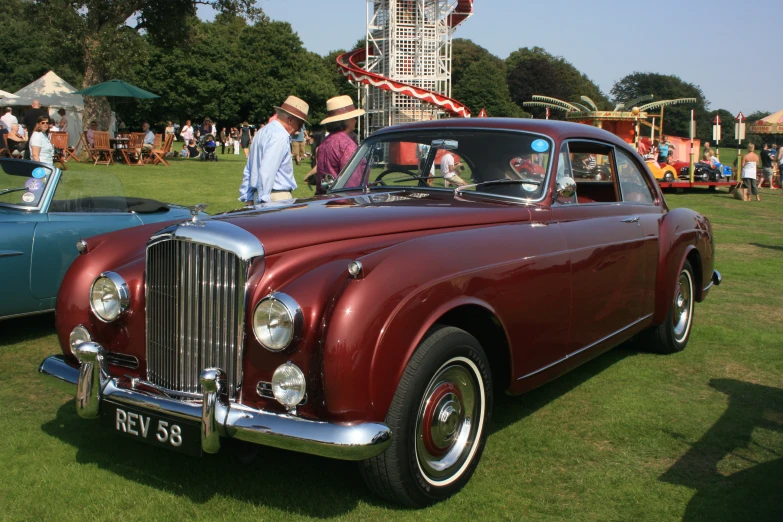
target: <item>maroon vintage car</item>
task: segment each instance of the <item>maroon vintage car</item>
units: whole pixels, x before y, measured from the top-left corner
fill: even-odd
[[[76,393],[78,413],[85,418],[104,417],[118,434],[189,454],[216,453],[226,438],[360,462],[360,470],[373,492],[411,507],[426,505],[457,492],[469,479],[478,463],[487,437],[494,393],[523,394],[636,335],[641,345],[664,354],[684,349],[691,333],[695,306],[721,278],[714,265],[713,237],[708,219],[688,209],[669,210],[642,158],[614,135],[585,125],[534,120],[462,119],[390,127],[366,139],[326,197],[234,211],[207,219],[151,225],[96,237],[78,244],[81,254],[66,275],[57,302],[57,327],[63,354],[46,358],[39,370]],[[464,186],[446,190],[442,176],[430,175],[435,156],[447,153],[462,158]],[[389,166],[388,153],[400,144],[421,144],[432,147],[420,170]],[[571,165],[588,161],[604,172],[600,179],[572,176]],[[514,165],[530,164],[530,177]]]

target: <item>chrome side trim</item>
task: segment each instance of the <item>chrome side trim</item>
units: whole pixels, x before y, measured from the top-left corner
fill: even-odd
[[[53,312],[56,310],[52,307],[51,309],[39,310],[31,312],[27,312],[23,313],[0,317],[0,321],[4,320],[24,317],[43,314]]]
[[[564,357],[550,364],[518,378],[516,379],[519,381],[530,377],[547,370],[569,359],[600,344],[614,336],[615,336],[631,328],[641,322],[651,317],[654,314],[648,314],[640,318],[626,326],[592,343],[567,355]]]
[[[172,225],[159,231],[152,236],[148,242],[148,247],[160,241],[171,240],[177,240],[203,244],[231,252],[246,262],[256,257],[264,257],[264,249],[262,244],[255,235],[237,226],[225,221],[217,220],[209,220],[195,222],[187,221],[179,225]]]
[[[201,403],[176,400],[157,394],[133,389],[129,379],[111,378],[100,369],[100,360],[103,350],[97,343],[83,343],[79,348],[84,361],[79,371],[67,365],[61,355],[49,357],[40,365],[39,373],[55,377],[49,381],[65,384],[71,393],[77,388],[77,409],[80,415],[87,418],[98,417],[101,402],[105,399],[128,406],[201,424],[202,448],[205,452],[214,453],[220,448],[220,437],[228,437],[268,446],[344,460],[364,460],[384,452],[391,442],[392,432],[385,424],[373,422],[357,423],[331,423],[253,409],[225,399],[226,384],[222,378],[222,370],[214,368],[203,371],[200,377],[203,393]]]
[[[23,255],[23,252],[19,251],[4,250],[0,250],[0,258],[9,257],[11,257]]]

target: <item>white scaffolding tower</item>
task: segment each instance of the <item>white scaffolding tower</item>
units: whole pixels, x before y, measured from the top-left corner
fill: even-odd
[[[367,0],[366,13],[366,61],[363,69],[393,80],[451,97],[451,62],[452,30],[448,22],[448,16],[455,8],[457,0]],[[359,88],[360,105],[367,111],[361,126],[364,137],[383,127],[397,124],[441,118],[444,113],[437,107],[405,94],[385,90],[362,84]]]

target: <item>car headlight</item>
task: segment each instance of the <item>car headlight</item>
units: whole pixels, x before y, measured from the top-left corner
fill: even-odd
[[[75,355],[75,350],[77,346],[85,342],[91,342],[92,338],[88,330],[83,325],[79,325],[74,328],[70,334],[69,339],[69,344],[71,352]]]
[[[272,390],[276,400],[287,408],[292,409],[304,399],[306,388],[305,376],[301,370],[294,364],[287,362],[276,369],[272,378]]]
[[[128,307],[130,300],[128,286],[120,275],[113,272],[105,272],[92,283],[90,291],[90,305],[93,312],[101,321],[108,322],[116,320]]]
[[[256,307],[253,316],[253,330],[256,338],[262,346],[273,352],[278,352],[287,348],[300,333],[303,320],[303,315],[301,309],[294,299],[283,293],[274,293],[260,301]]]

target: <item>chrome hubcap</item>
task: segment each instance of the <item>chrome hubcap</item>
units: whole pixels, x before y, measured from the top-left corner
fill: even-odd
[[[693,307],[692,296],[692,280],[689,272],[684,271],[680,274],[675,291],[673,318],[672,316],[674,338],[677,342],[681,342],[687,337],[692,321],[692,311]]]
[[[427,481],[434,485],[446,485],[458,478],[466,468],[474,455],[483,425],[485,394],[478,369],[473,362],[465,358],[459,357],[446,362],[434,375],[427,387],[420,404],[416,428],[416,455],[420,470]]]

